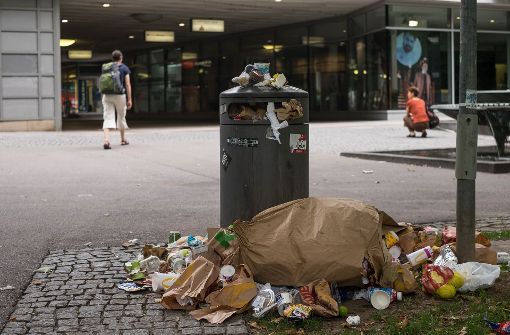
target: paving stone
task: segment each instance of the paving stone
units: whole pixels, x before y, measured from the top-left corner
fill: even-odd
[[[172,329],[154,329],[153,331],[153,335],[176,335],[180,333],[176,330]]]
[[[57,321],[57,326],[78,326],[78,319],[76,318],[72,319],[61,319]]]
[[[227,335],[241,335],[248,334],[248,330],[247,330],[246,326],[242,325],[243,326],[227,326]]]
[[[207,335],[216,335],[225,334],[226,330],[225,327],[220,327],[214,326],[216,327],[204,327],[204,334]]]
[[[83,306],[79,308],[79,312],[78,317],[82,318],[95,317],[99,315],[103,312],[103,307],[101,306]]]
[[[202,328],[200,327],[193,327],[189,328],[182,328],[181,331],[182,335],[199,335],[203,334]]]
[[[145,329],[134,329],[132,330],[127,330],[123,332],[123,335],[149,335],[149,331]]]
[[[179,321],[179,328],[200,327],[200,322],[195,320],[188,316],[188,318],[184,319]]]

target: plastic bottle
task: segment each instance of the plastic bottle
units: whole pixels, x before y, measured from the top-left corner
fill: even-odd
[[[423,248],[415,251],[414,252],[407,255],[409,262],[412,266],[415,266],[423,263],[429,259],[431,259],[433,255],[433,251],[431,247],[427,246]]]

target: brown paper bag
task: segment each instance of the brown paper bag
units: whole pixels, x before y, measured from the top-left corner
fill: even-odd
[[[376,208],[355,200],[330,198],[309,198],[293,201],[270,208],[258,214],[249,222],[235,223],[233,229],[239,239],[240,249],[240,261],[252,270],[256,281],[264,283],[268,282],[274,285],[303,286],[321,277],[329,282],[336,281],[341,286],[361,286],[362,261],[366,257],[375,271],[375,278],[380,278],[387,262],[391,264],[391,258],[381,238],[381,227],[383,220]]]
[[[206,302],[210,304],[208,308],[197,310],[190,313],[196,320],[204,319],[212,323],[221,323],[233,314],[245,311],[253,298],[257,295],[257,288],[250,270],[245,265],[241,265],[236,268],[236,273],[232,282],[225,285],[222,289],[213,292],[206,297]]]
[[[208,252],[211,258],[218,258],[213,255],[217,255],[221,260],[219,265],[223,265],[230,264],[235,265],[239,264],[238,260],[239,244],[238,239],[229,231],[225,229],[219,229],[213,236],[209,238],[208,245]]]
[[[481,263],[485,263],[495,265],[497,264],[497,252],[491,248],[485,246],[481,244],[475,243],[475,258],[477,262]],[[456,253],[456,243],[452,243],[451,246],[455,253]]]
[[[304,303],[311,307],[315,315],[316,314],[325,317],[335,317],[339,315],[338,306],[338,302],[332,297],[330,287],[327,281],[323,279],[319,279],[305,286],[307,292],[313,292],[314,298],[314,303]],[[300,292],[301,290],[304,288],[300,288]]]
[[[415,249],[417,236],[413,228],[409,227],[398,235],[399,237],[399,244],[403,252],[406,254],[412,253]]]
[[[403,264],[405,265],[398,264],[396,269],[397,277],[393,283],[393,288],[397,291],[405,293],[408,293],[417,291],[419,287],[418,283],[414,276],[413,272],[411,270],[411,264]]]
[[[204,300],[207,293],[208,288],[217,281],[219,274],[219,268],[203,257],[199,256],[196,260],[191,263],[163,296],[161,303],[166,309],[179,309],[190,310],[195,309],[197,303]],[[179,300],[183,301],[190,299],[194,302],[190,305],[188,304],[184,306],[179,303]]]

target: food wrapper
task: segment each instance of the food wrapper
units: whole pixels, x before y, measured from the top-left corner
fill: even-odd
[[[445,266],[451,268],[458,264],[458,259],[454,252],[453,251],[450,245],[446,245],[441,248],[439,256],[434,260],[433,264],[436,265],[441,266]]]
[[[309,317],[312,311],[312,308],[308,306],[300,304],[295,304],[287,307],[284,311],[284,316],[290,319],[301,320],[303,320]]]
[[[305,304],[311,307],[315,314],[325,317],[333,317],[338,316],[338,303],[332,296],[329,284],[325,279],[320,279],[313,282],[305,286],[299,288],[300,294],[302,299]]]
[[[395,280],[393,284],[393,288],[397,291],[405,293],[415,292],[418,288],[418,284],[411,269],[410,264],[403,264],[405,265],[398,264],[396,270],[397,274],[397,278]]]
[[[430,294],[434,294],[440,287],[448,283],[454,275],[453,271],[449,267],[426,264],[423,269],[422,279],[421,280],[425,291]]]

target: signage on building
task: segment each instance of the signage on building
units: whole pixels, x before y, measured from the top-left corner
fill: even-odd
[[[69,50],[68,53],[68,58],[77,60],[80,59],[91,59],[92,57],[92,50]]]
[[[220,20],[200,19],[192,19],[191,22],[191,26],[192,32],[224,32],[224,20]]]
[[[145,41],[148,42],[174,42],[175,40],[175,35],[173,31],[145,31]]]

